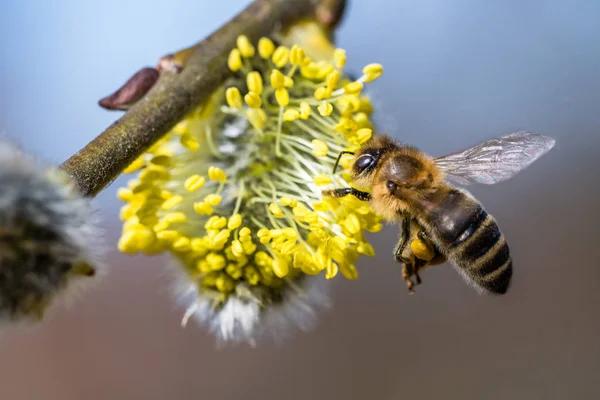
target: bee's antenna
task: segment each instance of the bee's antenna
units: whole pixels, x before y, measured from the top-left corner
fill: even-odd
[[[355,155],[354,154],[356,153],[349,151],[341,151],[336,160],[336,162],[333,169],[333,172],[334,174],[340,161],[342,156],[345,154]]]

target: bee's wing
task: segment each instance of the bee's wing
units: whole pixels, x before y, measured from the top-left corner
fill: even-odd
[[[495,138],[462,151],[443,156],[435,159],[435,164],[446,173],[449,180],[461,185],[467,185],[475,183],[493,184],[507,180],[528,166],[554,146],[556,140],[543,135],[520,131]]]

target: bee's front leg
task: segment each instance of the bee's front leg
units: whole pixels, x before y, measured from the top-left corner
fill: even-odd
[[[358,199],[362,201],[371,201],[371,193],[364,192],[354,188],[338,188],[340,189],[326,190],[322,192],[323,196],[338,198],[347,196],[352,195]]]

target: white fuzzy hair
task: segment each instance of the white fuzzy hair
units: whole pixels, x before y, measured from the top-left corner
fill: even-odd
[[[21,151],[19,147],[6,138],[0,138],[0,322],[24,322],[37,320],[40,315],[31,315],[42,313],[60,297],[69,297],[90,281],[90,277],[71,274],[71,267],[77,263],[85,263],[93,267],[97,276],[101,272],[99,260],[102,249],[100,249],[101,236],[96,224],[97,216],[91,206],[90,200],[81,196],[65,173],[54,167],[40,164],[30,156]]]
[[[210,332],[216,336],[218,345],[246,343],[252,346],[256,346],[258,342],[264,339],[273,339],[277,344],[297,330],[308,331],[315,327],[319,312],[326,310],[331,306],[329,299],[330,282],[322,276],[305,276],[295,281],[287,280],[283,289],[282,298],[278,303],[261,305],[259,300],[251,295],[249,290],[247,295],[239,292],[230,296],[226,303],[219,309],[215,308],[215,304],[210,293],[201,292],[197,285],[186,277],[181,276],[176,285],[178,298],[187,308],[182,323],[183,327],[191,317],[202,326],[207,326]]]

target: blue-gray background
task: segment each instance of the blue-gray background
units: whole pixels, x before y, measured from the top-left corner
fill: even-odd
[[[473,192],[497,218],[512,247],[516,270],[511,291],[504,297],[479,297],[449,267],[426,271],[416,296],[409,297],[390,253],[396,239],[396,228],[390,227],[373,239],[379,257],[359,263],[361,278],[356,282],[335,281],[335,311],[324,314],[316,331],[297,335],[278,348],[272,345],[216,351],[213,338],[192,324],[185,330],[178,325],[183,311],[173,305],[161,258],[130,258],[109,250],[110,275],[101,285],[33,331],[5,330],[0,336],[0,399],[35,399],[348,399],[448,398],[465,399],[531,399],[598,398],[597,373],[600,367],[600,294],[598,190],[600,137],[600,3],[594,1],[516,0],[427,0],[414,1],[352,0],[337,41],[349,53],[349,67],[358,72],[366,62],[382,62],[385,76],[372,85],[380,128],[437,156],[516,129],[529,129],[557,137],[557,148],[517,178],[493,187],[474,187]],[[0,133],[19,139],[28,150],[49,161],[60,162],[79,149],[120,115],[98,108],[96,101],[116,88],[140,66],[154,65],[159,56],[203,38],[247,4],[244,0],[198,1],[106,0],[99,2],[69,0],[0,2]],[[112,246],[119,232],[114,185],[97,198]]]

